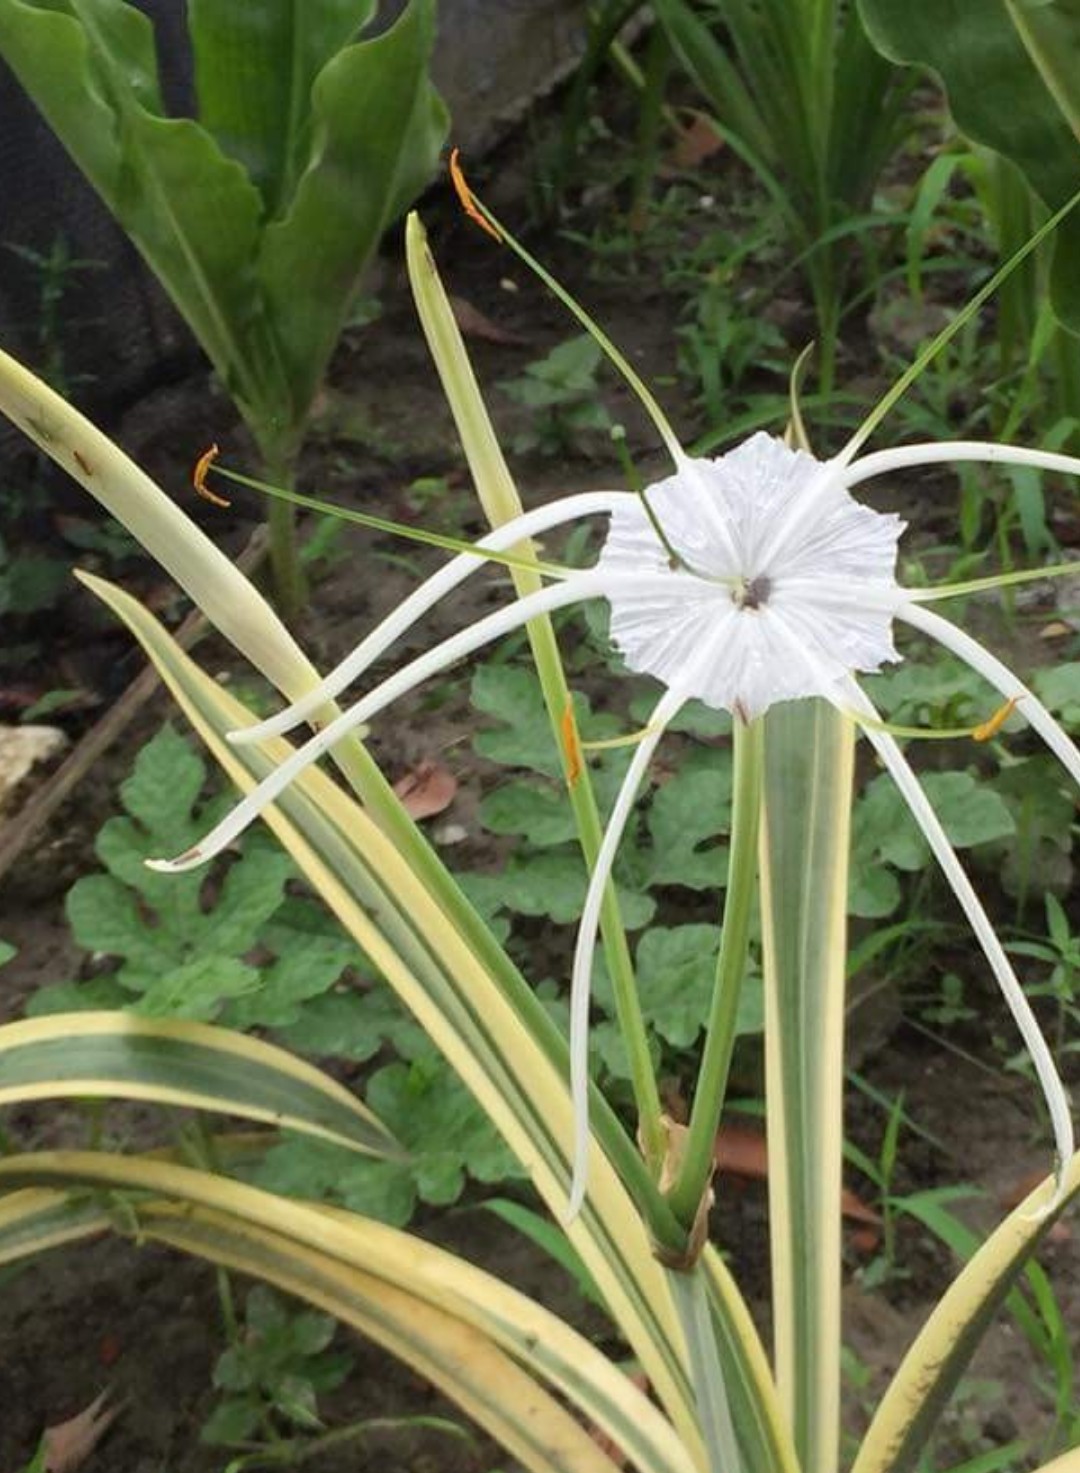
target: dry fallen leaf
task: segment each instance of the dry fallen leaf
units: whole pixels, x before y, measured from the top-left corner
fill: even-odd
[[[90,1404],[74,1417],[44,1431],[46,1473],[75,1473],[94,1449],[121,1409],[120,1403],[106,1410],[104,1405],[109,1394],[107,1388]]]
[[[670,163],[677,169],[693,169],[718,152],[725,144],[712,119],[698,112],[689,125],[679,134],[670,156]]]
[[[457,780],[449,770],[439,764],[428,761],[419,764],[394,784],[394,791],[401,800],[406,810],[413,819],[418,820],[440,814],[448,808],[457,791]]]
[[[736,1124],[725,1124],[718,1133],[714,1150],[714,1160],[719,1173],[727,1172],[750,1180],[766,1180],[768,1171],[767,1141],[763,1133],[754,1128]],[[880,1216],[849,1189],[841,1188],[841,1209],[843,1217],[868,1228],[880,1225]]]
[[[450,303],[454,318],[463,336],[506,346],[528,346],[527,339],[497,324],[464,298],[451,295]]]

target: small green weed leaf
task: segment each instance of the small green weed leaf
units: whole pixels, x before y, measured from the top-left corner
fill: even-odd
[[[715,840],[729,831],[732,787],[730,758],[727,753],[709,752],[709,767],[695,770],[688,766],[656,790],[649,813],[648,826],[652,840],[653,850],[649,879],[651,884],[674,884],[696,889],[714,889],[726,884],[727,848],[716,848]]]
[[[479,809],[480,822],[492,833],[520,835],[537,848],[565,844],[576,839],[576,823],[564,791],[540,787],[528,782],[512,782],[501,786],[483,800]]]
[[[268,1189],[302,1197],[329,1200],[399,1226],[409,1221],[418,1199],[434,1205],[449,1205],[461,1195],[468,1176],[487,1183],[521,1177],[524,1173],[473,1098],[441,1058],[429,1052],[415,1063],[392,1063],[374,1073],[366,1097],[371,1109],[385,1111],[385,1121],[410,1153],[405,1162],[373,1161],[327,1143],[294,1137],[271,1149],[256,1170],[256,1182]]]
[[[849,886],[848,909],[849,914],[864,919],[880,919],[893,914],[900,903],[902,892],[899,882],[892,871],[874,862],[871,854],[867,856],[867,862],[862,862],[859,849],[854,847],[853,852]]]
[[[478,902],[481,908],[504,908],[518,915],[547,917],[557,924],[570,925],[580,919],[587,888],[587,876],[584,863],[576,849],[565,847],[532,854],[513,855],[499,875],[473,874],[467,877],[470,897]],[[655,911],[655,902],[647,895],[619,887],[619,895],[624,924],[631,930],[647,925]]]
[[[176,829],[177,822],[186,823],[197,804],[206,780],[206,766],[190,746],[171,725],[166,725],[139,751],[132,774],[121,786],[120,795],[125,810],[149,834],[166,841],[171,837],[186,838],[188,831]]]
[[[731,736],[731,718],[727,712],[714,709],[699,701],[692,701],[683,706],[667,728],[669,734],[683,734],[705,742],[714,742],[717,738]],[[654,690],[650,695],[637,697],[631,702],[630,711],[631,721],[642,727],[647,726],[658,697]]]
[[[1017,831],[1012,814],[999,794],[967,772],[928,773],[921,781],[953,846],[966,848],[1011,836]],[[915,871],[926,865],[928,853],[926,844],[889,776],[882,773],[869,784],[854,809],[853,828],[855,853],[867,854],[902,871]]]
[[[902,725],[937,727],[962,725],[977,718],[987,704],[986,684],[977,673],[961,662],[948,656],[941,656],[929,664],[907,661],[874,677],[869,690],[875,705],[889,720]]]
[[[433,1056],[414,1064],[394,1063],[376,1072],[367,1089],[367,1101],[386,1123],[410,1153],[409,1165],[421,1199],[436,1205],[455,1201],[463,1189],[466,1172],[482,1182],[498,1181],[523,1174],[521,1169],[473,1097],[442,1060]]]
[[[234,1446],[247,1442],[253,1438],[259,1429],[263,1416],[263,1408],[259,1398],[253,1395],[249,1397],[229,1397],[214,1407],[200,1428],[200,1441],[212,1446]]]
[[[2,966],[12,959],[17,953],[17,949],[12,945],[0,939],[0,966]]]
[[[653,927],[639,941],[636,956],[638,990],[645,1019],[661,1038],[676,1048],[688,1048],[697,1040],[706,1020],[715,976],[720,936],[719,926],[690,924],[673,928]],[[744,982],[740,998],[737,1028],[738,1033],[760,1033],[763,1023],[760,979],[750,974]],[[614,1009],[614,1000],[606,977],[597,976],[596,999],[610,1014]]]
[[[235,958],[218,955],[196,955],[161,975],[147,978],[143,996],[135,1003],[133,1011],[147,1016],[209,1022],[217,1018],[223,1001],[254,992],[260,985],[260,971]],[[134,975],[127,969],[123,969],[122,976],[130,980]]]
[[[86,990],[102,1005],[119,1005],[138,994],[137,1010],[148,1015],[210,1021],[222,1015],[237,1027],[283,1027],[298,1020],[303,1002],[327,991],[357,957],[356,949],[313,903],[288,899],[285,889],[294,871],[291,860],[264,834],[249,835],[242,855],[211,874],[160,875],[145,868],[146,857],[178,852],[193,844],[229,801],[225,794],[202,802],[205,766],[171,727],[166,726],[139,753],[132,776],[120,789],[127,815],[110,818],[97,837],[96,848],[109,873],[84,877],[68,893],[67,912],[76,940],[89,950],[119,961],[112,979],[95,979]],[[73,991],[52,989],[32,1011],[50,1011]]]
[[[505,766],[525,768],[555,778],[561,773],[561,763],[550,728],[538,681],[532,672],[518,666],[483,664],[474,673],[471,686],[471,702],[475,709],[501,723],[501,728],[478,733],[474,740],[474,746],[478,753]]]
[[[287,901],[261,930],[260,944],[276,953],[273,960],[262,966],[259,991],[227,1004],[220,1020],[228,1026],[244,1029],[256,1027],[283,1028],[302,1019],[305,1003],[326,993],[358,958],[356,946],[321,910],[305,901]],[[338,1053],[338,1049],[332,1045],[323,1052]]]
[[[349,989],[325,993],[305,1003],[298,1019],[280,1028],[279,1041],[291,1049],[320,1058],[330,1056],[361,1062],[369,1060],[389,1043],[403,1058],[410,1059],[431,1051],[431,1046],[426,1035],[404,1010],[388,987],[376,985],[367,990]]]
[[[1048,667],[1035,672],[1032,679],[1032,685],[1035,692],[1051,711],[1059,715],[1063,723],[1070,727],[1080,725],[1080,661],[1071,661]]]
[[[399,1162],[377,1161],[314,1139],[290,1137],[270,1149],[251,1175],[255,1184],[269,1191],[301,1199],[332,1202],[394,1226],[406,1226],[414,1212],[417,1200],[416,1186],[408,1170]]]
[[[152,968],[158,963],[154,936],[143,920],[134,893],[108,875],[92,875],[79,880],[69,893],[66,904],[67,917],[76,941],[91,952],[130,957],[133,963]]]

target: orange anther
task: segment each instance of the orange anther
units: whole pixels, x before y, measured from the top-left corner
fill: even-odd
[[[974,741],[984,742],[993,737],[1004,724],[1018,704],[1020,697],[1011,697],[985,722],[975,727],[972,733]]]
[[[195,465],[192,476],[192,483],[199,496],[217,506],[227,508],[231,506],[231,501],[210,490],[206,483],[207,475],[220,452],[218,444],[214,443],[200,455]]]
[[[581,744],[572,703],[568,703],[560,720],[560,732],[566,768],[566,779],[570,787],[574,787],[581,777],[583,769],[583,760]]]
[[[451,180],[460,202],[467,215],[484,230],[496,240],[501,242],[502,238],[500,233],[478,207],[460,164],[460,150],[455,147],[451,152],[449,163]]]

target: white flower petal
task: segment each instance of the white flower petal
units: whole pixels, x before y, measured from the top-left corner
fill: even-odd
[[[610,530],[597,570],[624,579],[623,591],[610,590],[612,639],[633,671],[651,674],[670,687],[681,683],[705,640],[711,642],[716,658],[699,667],[689,693],[714,707],[737,711],[749,720],[778,701],[828,694],[854,669],[870,672],[897,658],[891,636],[891,618],[900,596],[894,577],[897,542],[904,524],[855,503],[828,466],[760,432],[718,460],[688,460],[675,474],[647,489],[648,502],[684,565],[673,569],[642,504],[628,499],[613,510]],[[801,540],[784,551],[782,531],[808,495],[815,495],[824,477],[829,478],[814,525]],[[812,650],[812,663],[791,659],[791,633]],[[649,583],[637,588],[631,580],[635,572]]]

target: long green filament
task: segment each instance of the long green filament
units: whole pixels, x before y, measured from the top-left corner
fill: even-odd
[[[916,357],[871,411],[840,453],[837,461],[841,464],[847,464],[898,402],[932,362],[1033,251],[1054,231],[1080,200],[1079,190],[1041,226],[990,278]]]
[[[520,571],[526,571],[561,580],[569,579],[578,570],[510,552],[500,552],[479,548],[469,541],[415,527],[311,497],[228,468],[216,463],[213,468],[214,474],[283,502],[346,521],[383,533],[455,553],[473,554],[479,559]]]

